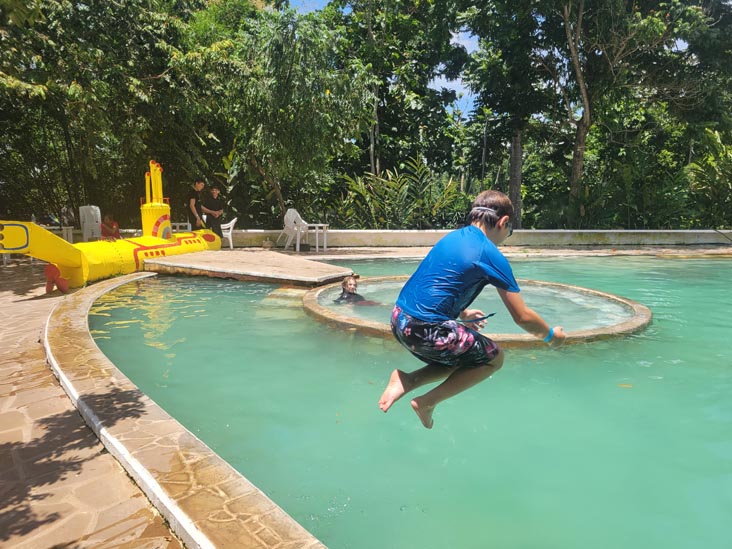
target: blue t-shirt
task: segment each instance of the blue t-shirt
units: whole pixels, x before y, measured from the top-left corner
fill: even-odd
[[[434,322],[456,319],[463,310],[468,307],[488,284],[512,292],[520,291],[508,261],[493,242],[477,227],[471,225],[447,234],[434,246],[402,289],[396,303],[407,314],[423,321]]]

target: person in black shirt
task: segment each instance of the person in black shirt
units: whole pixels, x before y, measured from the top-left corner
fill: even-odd
[[[220,196],[220,189],[217,185],[213,185],[210,190],[210,195],[204,197],[202,201],[202,209],[206,216],[206,225],[216,234],[221,238],[223,238],[221,227],[224,203]]]
[[[192,230],[203,229],[205,225],[202,217],[203,213],[201,199],[201,194],[205,184],[204,179],[200,177],[195,180],[195,181],[192,187],[189,191],[186,197],[186,206],[188,221]]]

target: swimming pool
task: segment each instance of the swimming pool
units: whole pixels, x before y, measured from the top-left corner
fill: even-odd
[[[127,285],[99,300],[89,318],[99,346],[138,386],[268,494],[329,547],[727,547],[726,519],[732,511],[731,368],[732,350],[723,343],[729,331],[731,261],[723,260],[669,260],[645,258],[584,258],[580,260],[513,261],[517,277],[572,283],[622,295],[650,306],[655,322],[643,333],[620,340],[551,350],[510,351],[503,369],[493,378],[439,407],[433,432],[424,431],[404,399],[384,416],[376,406],[391,369],[415,366],[408,354],[390,342],[343,333],[309,321],[293,299],[273,293],[274,286],[198,279],[161,278]],[[362,275],[407,274],[417,263],[346,262]]]

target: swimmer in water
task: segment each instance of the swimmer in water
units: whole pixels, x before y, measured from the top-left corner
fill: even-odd
[[[365,301],[364,297],[357,293],[358,286],[357,275],[352,275],[344,278],[341,284],[342,288],[342,291],[338,298],[334,299],[334,303],[355,303]]]

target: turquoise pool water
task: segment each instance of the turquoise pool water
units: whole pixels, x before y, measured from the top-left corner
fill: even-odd
[[[404,398],[383,415],[376,404],[391,370],[417,366],[409,354],[387,341],[343,333],[312,321],[294,304],[271,293],[274,286],[202,279],[160,278],[127,285],[99,300],[89,318],[99,346],[139,387],[269,495],[330,548],[650,548],[729,548],[729,518],[732,514],[732,352],[728,339],[732,326],[732,260],[676,260],[614,257],[512,262],[517,277],[569,283],[615,293],[648,305],[654,313],[653,325],[640,334],[622,339],[550,350],[510,351],[503,369],[491,379],[439,407],[433,431],[424,430]],[[417,263],[345,262],[363,275],[409,274]]]

